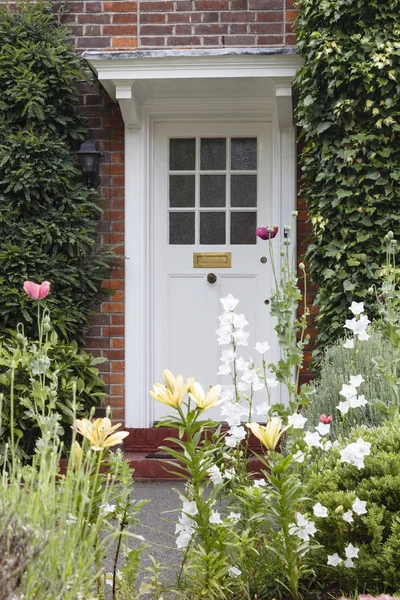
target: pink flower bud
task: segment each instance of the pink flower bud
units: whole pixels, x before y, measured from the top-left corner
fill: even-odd
[[[330,424],[332,421],[332,416],[326,416],[325,414],[321,414],[319,419],[321,423],[326,424]]]
[[[260,227],[256,229],[256,235],[262,239],[265,240],[269,239],[273,239],[277,234],[279,229],[278,226],[269,226],[267,227]]]
[[[30,298],[34,300],[39,300],[45,298],[48,294],[50,290],[50,282],[45,281],[40,284],[35,283],[31,281],[25,281],[23,285],[25,291]]]

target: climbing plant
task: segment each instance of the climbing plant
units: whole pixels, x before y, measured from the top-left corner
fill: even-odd
[[[367,300],[367,289],[379,279],[385,252],[383,237],[392,229],[398,237],[400,230],[400,30],[399,0],[300,0],[297,27],[298,48],[305,64],[296,77],[300,93],[296,117],[304,140],[302,193],[308,205],[314,236],[307,253],[312,277],[318,284],[317,303],[319,307],[319,348],[343,334],[344,319],[349,318],[348,307],[352,300]],[[374,317],[373,308],[369,307],[370,317]]]
[[[78,112],[78,82],[85,78],[83,62],[74,48],[69,28],[59,24],[53,14],[50,2],[18,2],[16,11],[6,6],[0,7],[0,328],[14,328],[18,321],[24,320],[28,333],[34,333],[36,320],[32,303],[23,290],[23,281],[27,279],[39,282],[46,280],[51,282],[51,294],[48,300],[54,326],[64,338],[80,338],[88,326],[88,322],[104,273],[106,254],[95,247],[97,219],[101,210],[93,200],[94,191],[87,188],[76,165],[73,151],[87,135],[85,124]]]

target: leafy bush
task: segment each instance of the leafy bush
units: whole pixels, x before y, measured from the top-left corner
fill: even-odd
[[[332,415],[331,431],[335,437],[340,433],[348,433],[351,427],[355,425],[367,424],[373,426],[381,424],[390,411],[396,410],[396,405],[393,401],[392,389],[387,378],[382,375],[376,365],[376,361],[388,364],[392,355],[392,348],[390,343],[384,339],[379,331],[372,329],[369,340],[360,342],[355,353],[348,349],[343,347],[343,339],[325,350],[318,377],[313,384],[313,399],[309,407],[305,409],[304,414],[308,419],[307,428],[318,425],[320,414]],[[336,407],[343,398],[339,393],[343,384],[348,381],[350,376],[355,373],[360,374],[365,378],[360,390],[365,396],[368,401],[367,405],[352,412],[351,418],[343,421],[339,418],[340,414]]]
[[[0,341],[0,393],[2,394],[0,428],[0,462],[4,461],[5,445],[9,441],[12,424],[16,437],[18,454],[26,460],[34,454],[36,441],[40,436],[40,428],[37,415],[59,414],[58,435],[64,438],[65,444],[71,439],[71,427],[76,417],[86,416],[91,406],[101,404],[105,395],[103,381],[96,366],[106,358],[96,358],[83,350],[79,350],[76,342],[66,343],[61,341],[54,330],[43,342],[30,340],[21,333],[11,333],[9,338]],[[12,393],[14,397],[13,418],[11,414],[11,397]]]
[[[379,593],[385,590],[393,592],[400,591],[400,416],[395,419],[377,428],[358,428],[353,431],[348,441],[353,443],[360,437],[371,444],[371,454],[365,458],[365,467],[360,470],[338,461],[338,452],[333,450],[328,457],[323,473],[317,471],[311,476],[308,486],[309,495],[328,509],[328,518],[317,519],[318,532],[315,537],[323,547],[312,555],[315,572],[315,579],[322,588],[328,584],[337,582],[344,591],[351,592],[355,590]],[[338,554],[343,557],[344,540],[359,548],[359,556],[352,568],[327,566],[326,555]],[[366,514],[359,515],[353,512],[354,523],[349,523],[343,520],[343,514],[351,509],[356,498],[366,502]]]
[[[319,349],[341,336],[349,301],[366,299],[367,288],[379,279],[385,251],[382,243],[386,233],[391,229],[398,238],[400,231],[400,147],[398,140],[400,129],[400,89],[398,81],[400,66],[400,26],[397,0],[354,0],[350,2],[340,0],[303,0],[299,2],[300,14],[297,23],[297,46],[305,62],[297,77],[300,95],[297,116],[306,143],[302,158],[304,175],[303,194],[309,208],[313,231],[313,242],[308,249],[311,275],[319,286],[317,301],[319,308]],[[376,314],[369,306],[370,316]]]
[[[101,210],[92,198],[93,194],[82,182],[82,175],[75,165],[72,151],[87,134],[82,118],[77,112],[78,82],[85,78],[82,62],[73,46],[70,29],[55,22],[50,4],[40,1],[19,3],[16,11],[4,6],[0,8],[0,313],[3,328],[14,328],[22,319],[30,335],[37,335],[35,318],[32,305],[23,292],[22,282],[27,279],[39,281],[46,279],[52,283],[52,295],[49,304],[56,329],[65,338],[79,339],[88,326],[88,320],[101,285],[106,253],[95,249],[96,222]]]

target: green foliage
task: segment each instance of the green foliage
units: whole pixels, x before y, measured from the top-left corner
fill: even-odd
[[[71,427],[76,417],[86,416],[91,406],[101,404],[105,395],[103,381],[99,375],[97,365],[107,359],[94,357],[83,350],[79,350],[76,342],[66,343],[61,341],[54,330],[42,344],[38,341],[29,340],[21,334],[11,333],[9,338],[0,341],[0,392],[3,396],[1,401],[0,440],[0,462],[4,461],[6,443],[9,441],[12,426],[16,437],[18,455],[26,460],[33,455],[37,439],[40,437],[40,421],[37,416],[59,413],[58,433],[67,444],[71,437]],[[13,419],[11,413],[11,394],[14,394]],[[77,401],[72,397],[76,389]]]
[[[399,197],[400,193],[400,147],[398,139],[400,128],[400,39],[399,8],[397,0],[322,0],[304,0],[299,3],[300,13],[297,24],[298,48],[305,62],[297,77],[300,94],[297,116],[305,141],[303,156],[303,194],[308,204],[313,230],[313,241],[308,250],[311,274],[319,286],[317,301],[319,308],[319,347],[327,345],[340,336],[351,300],[364,300],[370,285],[379,279],[385,252],[382,242],[386,233],[391,230],[398,236],[400,229]],[[373,307],[369,307],[370,317],[375,315]]]
[[[93,190],[88,190],[82,182],[81,172],[75,167],[72,149],[76,149],[76,143],[87,136],[86,128],[77,110],[78,94],[78,82],[85,78],[82,62],[73,46],[68,27],[60,25],[55,21],[49,4],[45,2],[21,2],[16,12],[6,7],[0,8],[0,311],[2,328],[14,328],[22,319],[30,333],[37,335],[32,303],[23,292],[22,283],[27,279],[39,282],[49,280],[52,285],[52,293],[48,300],[55,326],[64,338],[79,339],[88,327],[88,321],[102,281],[107,255],[95,249],[96,223],[101,210],[93,200]]]
[[[323,547],[311,556],[316,572],[316,580],[323,588],[326,583],[340,583],[342,591],[351,592],[355,589],[372,593],[397,592],[400,588],[400,417],[397,418],[377,428],[356,428],[347,442],[355,442],[360,436],[365,441],[371,443],[371,454],[365,458],[365,467],[359,471],[352,465],[340,463],[338,451],[332,451],[328,458],[323,472],[314,472],[309,481],[308,491],[313,500],[328,508],[329,517],[316,520],[319,532],[316,537]],[[359,548],[359,557],[354,560],[354,568],[336,567],[327,566],[326,556],[336,552],[343,558],[345,547],[350,543]],[[344,521],[342,517],[343,513],[350,510],[356,497],[366,502],[367,513],[360,515],[353,513],[354,522],[350,524]]]
[[[380,363],[388,364],[392,356],[392,349],[391,345],[378,330],[370,329],[370,340],[358,342],[356,352],[343,347],[343,339],[338,341],[330,347],[325,350],[318,377],[312,385],[313,392],[311,405],[304,412],[304,416],[308,418],[307,428],[310,429],[317,425],[321,414],[332,415],[331,432],[335,438],[340,433],[348,433],[352,426],[365,424],[373,426],[381,424],[391,411],[396,410],[396,406],[393,402],[392,389],[390,383],[379,367]],[[343,398],[339,393],[344,383],[348,383],[350,376],[354,374],[361,374],[365,381],[361,384],[360,393],[365,395],[368,404],[350,412],[346,420],[342,420],[340,413],[336,407]]]

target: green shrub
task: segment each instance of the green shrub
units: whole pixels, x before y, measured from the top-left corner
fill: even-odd
[[[300,14],[297,23],[297,45],[305,63],[298,75],[299,97],[297,117],[306,143],[302,157],[304,180],[302,193],[308,205],[313,229],[313,241],[307,249],[312,278],[318,283],[317,303],[319,307],[318,328],[318,348],[329,344],[342,335],[342,328],[351,300],[367,300],[367,288],[378,280],[385,253],[383,242],[385,235],[391,229],[398,238],[400,231],[400,147],[398,138],[400,130],[400,88],[398,79],[400,68],[400,32],[398,0],[303,0],[299,2]],[[369,316],[375,316],[374,308],[368,305]]]
[[[393,400],[392,389],[388,380],[380,372],[376,365],[376,361],[383,361],[387,364],[391,360],[392,354],[391,344],[383,338],[379,331],[372,329],[370,333],[370,340],[358,342],[356,356],[351,349],[343,348],[343,339],[337,342],[325,351],[318,378],[313,382],[313,392],[311,405],[305,409],[304,414],[308,419],[307,428],[318,425],[320,414],[332,415],[331,431],[335,437],[340,433],[349,433],[350,427],[365,424],[374,426],[381,424],[395,405]],[[365,395],[368,402],[366,406],[350,411],[347,419],[341,420],[339,411],[336,407],[343,398],[339,393],[344,383],[348,383],[349,379],[352,374],[361,374],[365,380],[360,386],[360,393]]]
[[[352,592],[356,590],[377,593],[384,591],[395,592],[400,590],[400,416],[377,428],[356,428],[346,442],[354,442],[361,436],[365,442],[371,442],[371,454],[365,458],[365,467],[360,470],[348,464],[340,463],[338,451],[334,449],[327,459],[326,468],[311,475],[308,487],[308,492],[314,503],[319,502],[328,509],[328,518],[315,519],[319,532],[315,538],[323,547],[310,556],[315,570],[315,580],[323,589],[325,585],[337,583],[343,591]],[[359,556],[354,561],[354,568],[336,567],[327,566],[327,556],[336,552],[343,558],[345,546],[350,543],[359,548]],[[344,521],[342,517],[343,513],[350,510],[356,497],[366,502],[367,513],[360,515],[353,513],[354,522],[350,524]]]
[[[23,280],[51,281],[52,293],[48,301],[55,327],[64,338],[79,339],[88,327],[89,319],[104,273],[106,253],[95,249],[96,223],[101,210],[93,200],[93,191],[84,186],[81,172],[76,168],[72,150],[88,135],[82,118],[78,113],[78,82],[85,78],[82,62],[73,46],[70,30],[54,21],[50,3],[40,2],[20,2],[16,11],[4,6],[0,8],[0,316],[1,328],[15,328],[18,322],[24,321],[28,334],[37,335],[33,305],[22,289]]]
[[[71,426],[76,418],[86,416],[92,406],[101,404],[105,395],[103,381],[96,366],[106,358],[96,358],[83,350],[79,350],[76,342],[66,343],[61,341],[54,330],[41,344],[37,341],[29,340],[21,334],[11,333],[9,338],[0,341],[0,392],[3,396],[0,409],[1,414],[0,425],[0,463],[4,461],[5,445],[10,440],[11,420],[11,394],[13,389],[14,399],[14,430],[18,447],[18,454],[26,460],[34,454],[36,441],[40,436],[40,424],[37,416],[59,413],[59,427],[58,434],[67,445],[71,437]],[[73,394],[76,388],[76,402]]]

